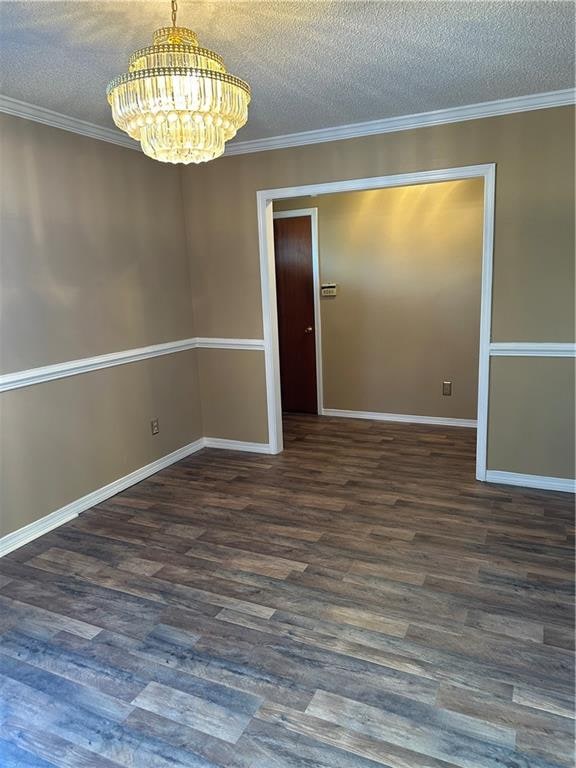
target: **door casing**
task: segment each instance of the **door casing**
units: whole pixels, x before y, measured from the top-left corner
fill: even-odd
[[[264,342],[269,447],[272,454],[283,451],[282,418],[279,361],[278,322],[277,316],[273,222],[273,202],[277,200],[341,192],[369,190],[474,178],[484,178],[483,235],[478,383],[476,466],[476,479],[486,482],[487,439],[491,330],[496,163],[489,163],[436,170],[426,170],[403,174],[398,174],[263,190],[256,192],[258,223],[262,306]]]

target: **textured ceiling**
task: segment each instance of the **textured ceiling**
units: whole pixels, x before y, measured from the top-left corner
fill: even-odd
[[[299,2],[188,2],[180,0],[179,23],[195,29],[202,44],[222,54],[230,71],[251,83],[253,96],[248,125],[237,135],[241,141],[567,88],[574,85],[574,6],[573,2],[457,2],[384,2],[327,1]],[[129,53],[149,43],[153,29],[169,24],[170,1],[46,2],[1,0],[0,7],[0,91],[5,95],[104,126],[113,126],[104,93],[108,81],[125,70]]]

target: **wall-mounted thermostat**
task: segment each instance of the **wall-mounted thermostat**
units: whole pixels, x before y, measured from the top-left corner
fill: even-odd
[[[336,297],[337,293],[337,284],[333,283],[325,283],[321,285],[321,297]]]

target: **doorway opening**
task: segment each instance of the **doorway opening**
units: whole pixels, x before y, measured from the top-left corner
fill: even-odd
[[[258,205],[270,448],[272,452],[282,451],[282,410],[304,413],[315,413],[413,422],[403,406],[395,413],[383,413],[383,408],[367,408],[362,404],[379,395],[380,382],[369,382],[370,377],[355,377],[364,389],[365,401],[356,393],[350,395],[352,403],[361,403],[350,408],[332,407],[338,400],[334,383],[347,380],[347,361],[339,362],[340,376],[334,373],[340,350],[345,357],[345,338],[349,331],[341,319],[334,321],[336,307],[350,301],[354,286],[349,284],[339,285],[337,279],[320,268],[318,248],[318,208],[324,195],[335,201],[338,193],[384,190],[403,186],[424,195],[424,184],[433,187],[435,183],[479,179],[483,181],[480,197],[478,249],[482,252],[477,268],[480,296],[475,342],[478,355],[467,368],[477,371],[477,419],[452,419],[440,416],[418,417],[424,423],[461,423],[462,427],[477,424],[476,477],[485,480],[492,269],[495,166],[491,164],[451,169],[261,191],[258,195]],[[397,345],[401,347],[403,335],[407,337],[405,348],[410,347],[409,318],[405,318],[395,330]],[[364,325],[360,328],[364,339],[379,333],[379,325],[366,322],[371,316],[362,310]],[[435,338],[430,323],[429,345],[440,349],[445,340],[441,326],[437,327]],[[420,283],[425,286],[435,281],[442,287],[435,274],[425,271],[429,267],[424,260]],[[322,334],[320,305],[326,321],[324,339]],[[377,360],[384,371],[391,358]],[[354,350],[356,341],[347,338],[348,350]],[[303,300],[293,298],[304,287]],[[396,266],[401,272],[404,266],[401,257]],[[376,357],[388,358],[381,348]],[[377,307],[374,295],[366,298]],[[362,308],[362,297],[357,295],[358,306]],[[381,382],[387,382],[387,377],[380,372]],[[374,280],[374,293],[378,290],[378,280]],[[448,279],[458,279],[448,271]],[[452,322],[457,325],[459,319],[456,315]],[[366,343],[359,338],[357,347]],[[329,244],[333,250],[337,241]]]

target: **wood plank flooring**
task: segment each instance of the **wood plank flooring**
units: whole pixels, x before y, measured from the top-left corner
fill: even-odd
[[[482,484],[474,480],[474,430],[291,416],[286,419],[286,451],[277,457],[206,450],[161,472],[0,561],[0,764],[4,767],[119,768],[537,768],[573,765],[574,598],[573,497],[564,494]]]

